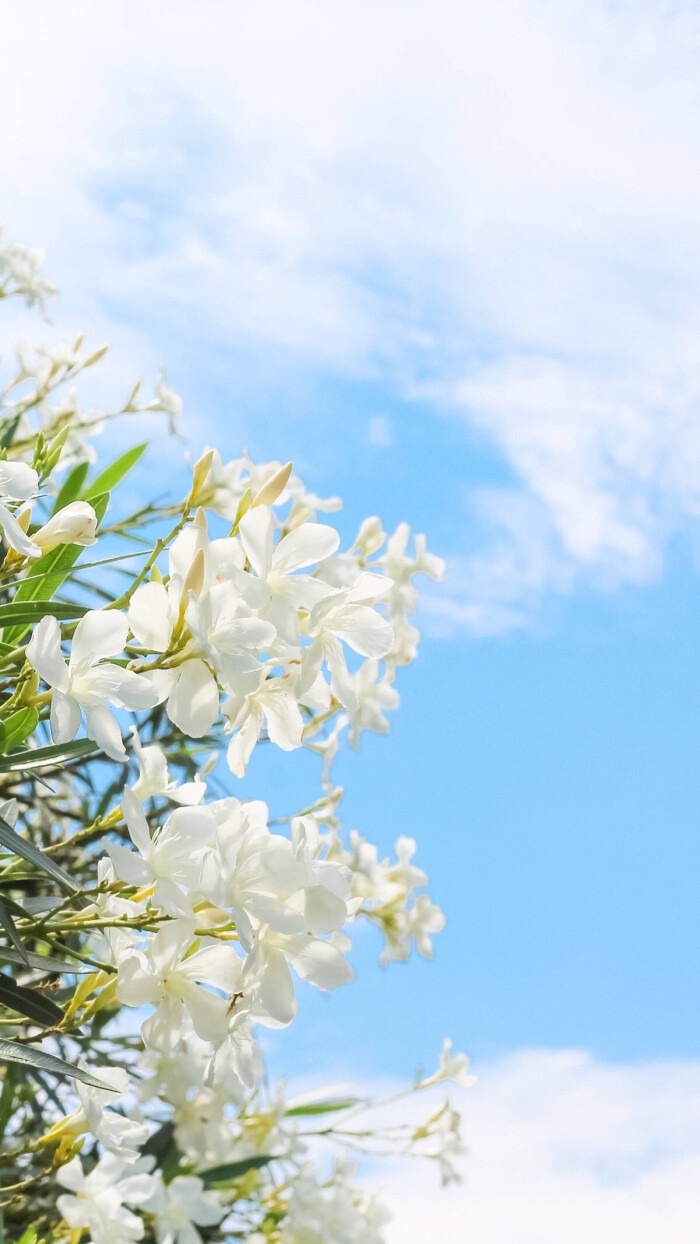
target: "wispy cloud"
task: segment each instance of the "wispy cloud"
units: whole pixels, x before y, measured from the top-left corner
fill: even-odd
[[[700,1121],[696,1105],[700,1088],[700,1063],[666,1062],[637,1065],[606,1065],[579,1051],[527,1051],[507,1057],[481,1069],[477,1087],[458,1096],[470,1153],[465,1163],[465,1183],[441,1191],[436,1184],[436,1173],[412,1166],[407,1173],[396,1163],[385,1172],[394,1219],[388,1233],[390,1244],[421,1244],[428,1239],[484,1244],[615,1244],[632,1239],[637,1244],[656,1244],[660,1239],[689,1244],[696,1240],[700,1201]]]
[[[428,395],[437,414],[458,419],[500,453],[508,483],[471,496],[453,534],[458,580],[433,606],[438,625],[488,632],[526,624],[549,594],[651,581],[662,572],[667,543],[682,532],[697,538],[700,453],[700,243],[697,232],[700,191],[698,64],[700,17],[696,5],[529,0],[491,5],[409,2],[231,6],[221,1],[140,5],[127,0],[114,12],[76,0],[69,6],[31,0],[4,10],[5,46],[32,49],[31,56],[8,56],[1,86],[4,113],[18,118],[0,136],[0,154],[8,185],[4,210],[32,238],[49,246],[69,297],[67,311],[122,339],[141,365],[155,366],[167,341],[224,345],[282,352],[289,368],[383,378],[403,400]],[[467,551],[460,534],[472,522],[481,544]]]

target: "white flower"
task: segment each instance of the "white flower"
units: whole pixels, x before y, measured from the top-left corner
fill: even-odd
[[[189,1014],[195,1032],[204,1040],[220,1044],[225,1038],[228,1028],[228,1000],[203,985],[212,986],[230,995],[241,990],[243,963],[233,950],[219,941],[210,941],[189,955],[194,940],[194,921],[173,920],[147,939],[145,951],[129,952],[119,963],[117,997],[127,1006],[153,1005],[156,1011],[142,1025],[142,1034],[147,1045],[162,1050],[172,1049],[179,1039],[185,1013]]]
[[[129,1091],[129,1081],[127,1073],[123,1068],[100,1066],[97,1070],[98,1077],[114,1091],[98,1089],[76,1080],[76,1088],[82,1105],[75,1123],[84,1124],[84,1129],[89,1131],[105,1148],[116,1154],[125,1162],[135,1161],[139,1156],[139,1150],[148,1138],[148,1125],[104,1107],[116,1105],[118,1099]],[[83,1060],[79,1065],[87,1067]]]
[[[157,743],[151,742],[146,745],[142,744],[137,727],[132,725],[131,730],[133,749],[139,759],[139,778],[131,788],[139,800],[144,801],[155,796],[163,796],[175,803],[188,806],[200,805],[203,801],[206,791],[206,784],[201,774],[208,771],[208,762],[195,776],[193,781],[180,784],[170,780],[166,755]]]
[[[86,501],[73,501],[50,518],[48,522],[33,535],[33,541],[44,554],[61,544],[76,544],[86,547],[96,543],[97,518],[93,507]]]
[[[383,1244],[384,1237],[381,1229],[390,1216],[379,1202],[351,1185],[350,1181],[356,1174],[355,1164],[337,1157],[331,1179],[321,1184],[310,1166],[302,1167],[291,1185],[286,1216],[280,1225],[279,1244]]]
[[[39,675],[53,690],[50,719],[52,737],[55,743],[66,743],[75,737],[81,725],[81,710],[85,714],[88,736],[111,758],[118,761],[126,759],[120,727],[104,701],[109,701],[114,707],[135,710],[151,707],[157,702],[157,694],[149,682],[132,671],[104,660],[121,652],[127,639],[128,625],[126,617],[117,611],[88,611],[77,625],[71,645],[70,659],[67,665],[61,650],[61,636],[59,624],[53,616],[45,616],[35,628],[26,650],[27,659]]]
[[[385,711],[396,709],[400,703],[399,693],[390,681],[385,677],[379,680],[379,664],[377,660],[371,659],[363,662],[359,669],[349,677],[355,700],[355,710],[348,710],[348,718],[350,727],[349,740],[353,747],[358,748],[362,730],[370,730],[377,733],[388,733],[390,728],[389,723],[384,715]]]
[[[243,945],[248,949],[252,943],[253,926],[251,922],[268,923],[279,930],[294,931],[303,927],[297,905],[288,903],[289,896],[296,898],[306,882],[306,869],[299,861],[289,840],[280,835],[272,835],[267,828],[267,806],[258,802],[240,803],[236,800],[222,801],[225,814],[219,826],[216,838],[216,850],[206,862],[201,883],[202,893],[215,905],[231,912]]]
[[[35,470],[23,462],[0,461],[0,527],[6,544],[15,551],[25,557],[41,557],[41,549],[27,536],[17,520],[8,508],[6,502],[27,502],[38,490],[38,477]]]
[[[394,641],[394,634],[390,623],[373,608],[372,604],[389,590],[390,583],[379,576],[367,573],[360,575],[353,587],[331,592],[318,601],[310,612],[306,629],[313,642],[310,648],[304,650],[302,662],[303,669],[302,686],[309,687],[317,675],[323,660],[327,663],[330,673],[333,693],[342,705],[355,713],[359,707],[357,691],[348,671],[340,640],[344,641],[352,650],[363,656],[376,659],[385,656],[391,651]]]
[[[452,1040],[446,1037],[439,1058],[438,1070],[426,1079],[421,1079],[417,1082],[421,1088],[430,1087],[444,1080],[450,1080],[461,1087],[466,1088],[472,1087],[477,1078],[469,1073],[470,1060],[466,1054],[462,1053],[452,1054]]]
[[[199,885],[205,848],[215,837],[217,826],[215,818],[208,808],[200,807],[181,807],[171,813],[162,826],[157,827],[152,838],[139,799],[128,786],[123,793],[121,806],[136,853],[119,844],[105,839],[105,846],[118,878],[140,888],[155,885],[153,902],[171,916],[192,917],[191,903],[183,892],[183,887],[193,889]]]
[[[199,654],[205,657],[219,673],[223,686],[233,688],[238,675],[256,673],[260,667],[258,653],[263,649],[269,650],[276,637],[276,631],[272,624],[251,614],[240,594],[231,582],[214,583],[209,590],[192,597],[186,612],[186,620]]]
[[[441,909],[431,901],[429,895],[422,893],[417,895],[412,906],[408,906],[405,902],[395,902],[385,911],[377,913],[387,938],[386,946],[379,959],[385,965],[390,959],[405,961],[409,958],[413,944],[422,958],[430,959],[433,953],[431,935],[441,931],[445,924],[445,918]]]
[[[235,732],[227,751],[228,764],[232,772],[242,778],[264,724],[271,741],[285,751],[301,747],[304,723],[290,680],[283,676],[266,676],[267,671],[263,668],[259,676],[252,676],[253,684],[250,690],[240,690],[231,694],[223,706],[223,712],[229,722],[229,728]]]
[[[166,384],[165,371],[162,367],[157,380],[154,400],[145,407],[146,410],[161,411],[168,415],[169,431],[171,435],[177,435],[177,421],[182,413],[183,405],[182,398]]]
[[[202,1238],[196,1226],[213,1226],[218,1224],[223,1216],[224,1209],[216,1192],[205,1191],[203,1181],[195,1176],[176,1176],[166,1185],[161,1182],[146,1208],[155,1215],[157,1244],[201,1244]]]
[[[291,1022],[296,1013],[293,980],[289,964],[293,967],[299,977],[322,991],[332,990],[353,979],[354,973],[341,948],[334,940],[328,940],[305,933],[285,934],[263,926],[257,932],[254,948],[249,957],[259,975],[254,1014],[264,1025],[270,1016],[276,1025],[285,1025]]]
[[[67,1224],[75,1231],[89,1230],[92,1244],[127,1244],[131,1241],[143,1239],[144,1221],[125,1208],[125,1202],[141,1206],[152,1197],[156,1184],[154,1177],[146,1171],[125,1173],[125,1163],[114,1154],[107,1153],[86,1176],[77,1156],[56,1172],[56,1181],[76,1195],[61,1194],[57,1199],[57,1207]]]
[[[0,279],[14,281],[15,289],[10,291],[23,296],[28,307],[33,306],[36,302],[44,310],[45,300],[55,298],[58,292],[54,283],[39,274],[39,270],[44,260],[45,254],[43,249],[31,247],[20,243],[6,243],[0,246]],[[0,222],[0,234],[4,228],[4,222]]]
[[[251,566],[260,579],[266,584],[268,601],[262,613],[274,626],[279,636],[290,645],[298,645],[298,625],[297,610],[301,607],[308,610],[330,590],[327,585],[309,575],[298,575],[294,573],[328,557],[336,551],[339,543],[338,533],[332,528],[323,524],[306,523],[290,532],[275,544],[276,519],[270,507],[262,505],[251,509],[241,519],[239,527],[241,542]]]

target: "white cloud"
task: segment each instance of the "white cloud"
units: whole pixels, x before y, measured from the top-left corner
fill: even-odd
[[[463,1113],[465,1135],[470,1149],[463,1185],[440,1190],[434,1171],[393,1163],[383,1171],[394,1220],[387,1234],[388,1244],[424,1244],[428,1239],[460,1244],[617,1244],[695,1243],[700,1215],[700,1116],[696,1107],[700,1090],[700,1062],[661,1062],[636,1065],[606,1065],[581,1052],[525,1051],[481,1068],[475,1088],[454,1094]]]
[[[426,395],[498,449],[511,482],[472,497],[482,547],[454,550],[462,570],[457,588],[433,605],[439,624],[487,631],[525,624],[547,594],[649,581],[661,573],[666,545],[677,533],[698,531],[700,456],[700,175],[698,70],[700,16],[694,3],[510,0],[488,5],[447,0],[344,0],[234,6],[220,0],[106,6],[27,0],[3,10],[6,61],[0,91],[6,125],[0,138],[6,214],[23,235],[46,244],[67,297],[67,312],[120,339],[141,366],[154,367],[171,336],[283,350],[294,365],[388,378],[400,393]]]

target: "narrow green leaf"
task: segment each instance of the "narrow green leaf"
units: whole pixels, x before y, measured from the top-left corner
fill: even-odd
[[[24,949],[24,959],[17,951],[5,946],[0,946],[0,961],[16,964],[23,964],[37,971],[55,974],[84,974],[90,972],[91,968],[81,963],[73,963]]]
[[[4,819],[0,817],[0,845],[34,865],[49,875],[68,893],[77,893],[81,887],[48,855],[43,852],[26,839],[22,838]]]
[[[198,1172],[198,1176],[204,1183],[206,1187],[220,1187],[231,1183],[245,1175],[249,1170],[262,1168],[275,1159],[270,1155],[258,1155],[241,1160],[220,1165]]]
[[[149,443],[144,443],[127,451],[106,468],[88,487],[83,493],[82,499],[91,501],[101,493],[110,492],[138,462],[147,448]]]
[[[288,1109],[286,1112],[286,1117],[308,1116],[319,1115],[347,1109],[357,1104],[358,1098],[349,1098],[345,1099],[331,1099],[323,1101],[312,1102]]]
[[[5,1061],[23,1064],[57,1075],[61,1075],[76,1079],[92,1087],[114,1091],[111,1087],[82,1069],[71,1064],[42,1050],[10,1040],[0,1038],[0,1061]]]
[[[0,1100],[0,1143],[3,1139],[8,1124],[13,1112],[18,1076],[17,1068],[9,1064],[5,1069]]]
[[[59,545],[42,558],[36,572],[21,582],[13,601],[49,601],[64,581],[83,550],[81,545]],[[25,632],[25,626],[7,627],[3,635],[4,643],[15,644],[21,640]],[[91,500],[99,523],[105,513],[109,498],[108,492]]]
[[[45,895],[47,896],[29,896],[22,898],[21,903],[17,905],[23,914],[32,915],[39,915],[53,910],[62,905],[63,900],[57,896]],[[10,902],[6,898],[5,902]]]
[[[4,900],[0,897],[0,923],[14,947],[20,962],[29,967],[29,960],[27,951],[20,938],[14,923],[10,909]],[[1,957],[3,948],[0,946],[0,955]]]
[[[14,436],[22,417],[21,411],[10,419],[0,435],[0,448],[5,449],[9,448],[13,442]]]
[[[60,621],[67,621],[81,618],[87,611],[87,607],[76,603],[59,602],[42,599],[34,601],[27,601],[15,598],[12,602],[0,605],[0,626],[31,625],[41,620],[44,616],[49,615],[55,616]]]
[[[99,750],[96,744],[88,739],[80,739],[64,744],[56,744],[14,753],[10,756],[0,757],[0,773],[39,770],[43,768],[59,766],[66,762],[95,753]]]
[[[175,1124],[169,1120],[162,1124],[148,1139],[141,1147],[140,1151],[142,1155],[155,1157],[160,1165],[164,1156],[174,1143]]]
[[[46,1027],[53,1027],[61,1022],[64,1017],[63,1010],[54,1002],[37,991],[27,986],[20,985],[9,976],[0,971],[0,1004],[5,1006]]]
[[[9,716],[2,724],[2,731],[0,735],[0,751],[4,754],[8,752],[13,748],[18,746],[34,733],[39,721],[39,713],[33,706],[25,706]]]
[[[88,462],[82,462],[75,465],[68,473],[56,498],[52,513],[54,514],[74,500],[79,498],[86,480],[89,468]]]

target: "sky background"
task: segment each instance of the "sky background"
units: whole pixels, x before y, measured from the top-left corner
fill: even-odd
[[[700,1210],[700,1053],[698,975],[700,412],[700,4],[392,0],[237,4],[220,0],[42,4],[5,5],[0,155],[8,236],[47,248],[46,271],[62,288],[53,327],[16,313],[12,337],[51,342],[83,330],[114,345],[92,398],[107,409],[138,375],[154,379],[161,362],[185,403],[184,430],[194,452],[214,441],[226,456],[291,459],[312,490],[345,498],[340,530],[349,538],[364,515],[379,512],[388,528],[405,517],[449,563],[445,584],[425,593],[420,660],[399,679],[403,704],[388,738],[371,737],[338,763],[346,821],[388,850],[399,833],[414,836],[435,897],[449,916],[433,960],[381,973],[370,933],[357,946],[358,982],[330,998],[303,990],[301,1019],[273,1045],[272,1058],[297,1077],[404,1078],[433,1061],[445,1033],[472,1055],[480,1081],[466,1102],[467,1187],[439,1203],[433,1186],[392,1174],[399,1215],[395,1240],[426,1239],[425,1212],[442,1213],[441,1238],[489,1244],[562,1244],[590,1238],[689,1241]],[[273,811],[288,814],[314,793],[315,765],[258,749],[245,785],[252,796],[274,784]],[[175,478],[181,449],[153,425],[164,488]]]

